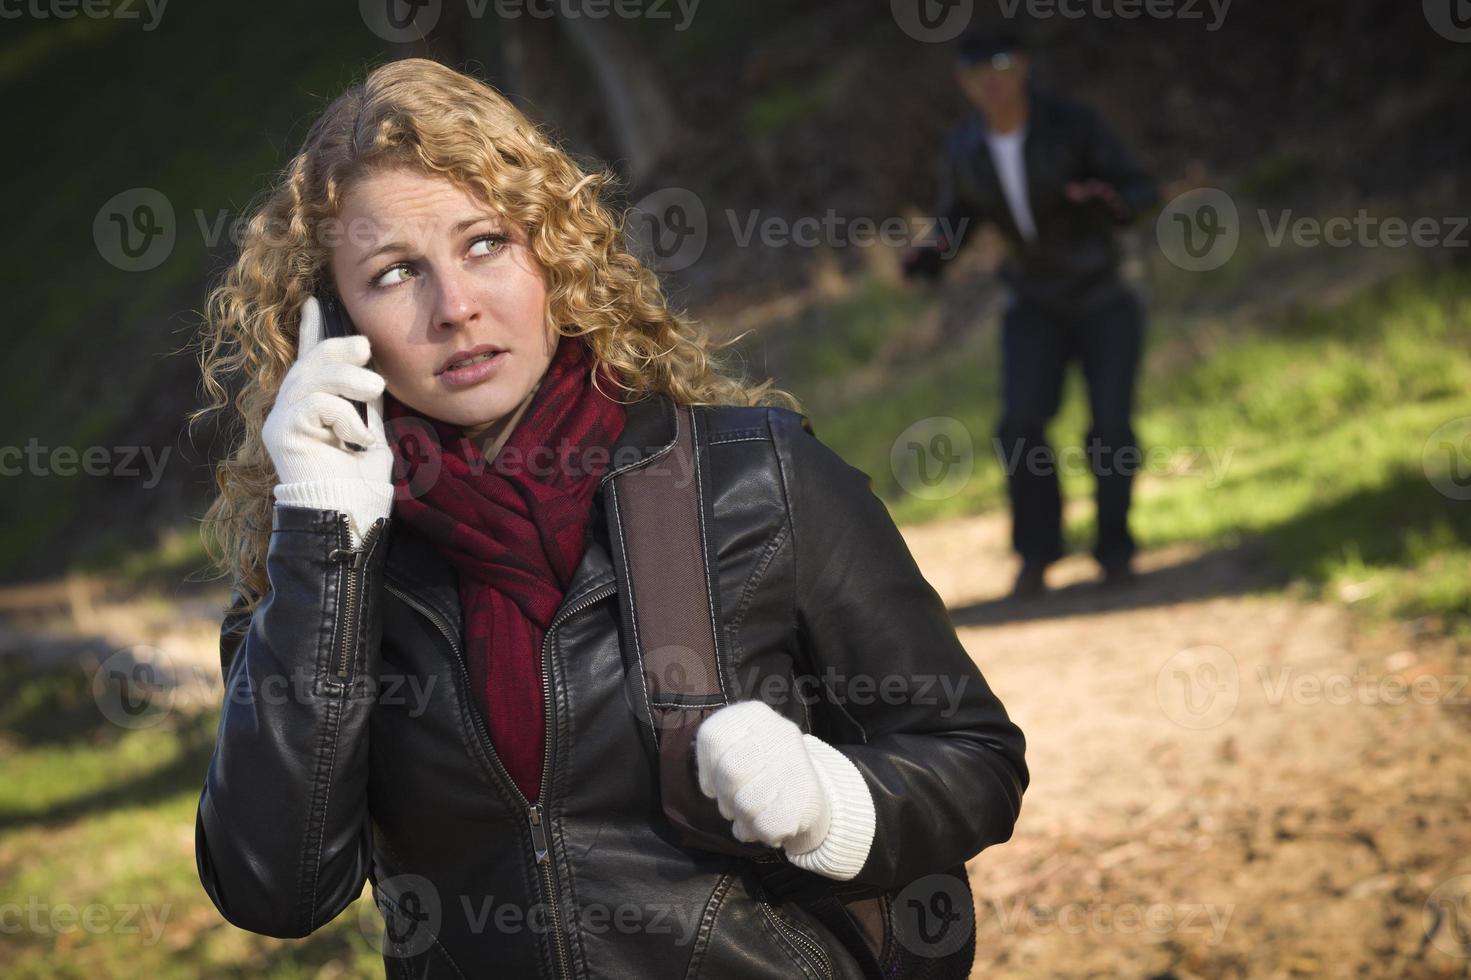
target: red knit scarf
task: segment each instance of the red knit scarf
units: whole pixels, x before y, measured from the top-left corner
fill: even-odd
[[[591,387],[589,376],[593,354],[581,338],[562,336],[540,387],[493,462],[487,462],[475,441],[464,437],[460,428],[416,412],[384,393],[384,415],[395,454],[395,516],[430,540],[457,569],[464,627],[464,647],[473,695],[485,717],[496,753],[529,801],[539,797],[545,738],[541,658],[541,642],[584,551],[593,495],[608,464],[608,451],[624,426],[625,407]],[[617,391],[609,367],[602,365],[604,391]],[[391,423],[406,417],[422,419],[424,423]],[[438,439],[427,437],[431,426]]]

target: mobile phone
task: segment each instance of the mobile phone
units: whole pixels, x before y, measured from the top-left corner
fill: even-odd
[[[331,287],[320,284],[314,292],[320,304],[322,319],[323,338],[350,336],[359,333],[347,314],[345,307],[340,298]],[[356,408],[361,419],[367,424],[367,410],[364,402],[353,399],[348,399]],[[360,451],[363,447],[347,441],[346,446],[355,451]]]

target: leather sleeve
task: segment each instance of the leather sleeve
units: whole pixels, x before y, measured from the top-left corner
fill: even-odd
[[[959,640],[941,597],[924,578],[883,502],[871,490],[869,477],[817,439],[804,415],[774,408],[770,413],[792,519],[797,620],[809,666],[828,687],[828,695],[851,721],[857,740],[833,745],[852,760],[868,781],[876,808],[876,834],[867,859],[853,881],[882,888],[898,887],[922,876],[946,870],[1011,837],[1029,775],[1024,759],[1025,740]]]
[[[366,808],[369,720],[376,694],[381,627],[379,601],[386,519],[363,551],[342,553],[349,540],[338,511],[277,504],[265,567],[271,587],[250,616],[237,589],[221,626],[221,657],[225,694],[217,736],[196,816],[196,863],[201,882],[220,913],[236,927],[284,939],[305,936],[334,917],[359,896],[371,865],[371,825]]]
[[[1126,213],[1117,217],[1120,224],[1131,224],[1141,213],[1159,202],[1159,190],[1155,182],[1097,112],[1080,103],[1073,103],[1073,111],[1078,114],[1076,130],[1082,142],[1081,153],[1088,173],[1115,187]]]
[[[937,192],[934,216],[936,223],[933,234],[939,236],[948,234],[948,239],[933,248],[951,260],[972,239],[976,230],[988,219],[967,196],[961,176],[965,143],[954,132],[946,141],[936,163]]]

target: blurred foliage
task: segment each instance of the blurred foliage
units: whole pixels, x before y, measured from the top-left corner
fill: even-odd
[[[1441,614],[1453,624],[1471,623],[1471,508],[1438,492],[1422,459],[1428,438],[1441,425],[1471,414],[1471,276],[1462,271],[1417,271],[1400,275],[1337,306],[1316,309],[1297,303],[1256,323],[1227,329],[1197,322],[1189,335],[1151,328],[1135,420],[1142,447],[1153,459],[1137,482],[1132,524],[1142,546],[1187,540],[1224,547],[1252,537],[1265,543],[1284,568],[1315,591],[1340,591],[1366,607],[1391,615]],[[886,377],[877,398],[867,389],[848,397],[841,383],[874,348],[874,338],[904,331],[919,315],[901,291],[873,287],[860,292],[862,315],[823,317],[823,330],[794,335],[810,339],[813,351],[791,355],[787,387],[802,397],[819,437],[870,475],[898,521],[917,521],[1004,506],[1004,482],[991,448],[998,413],[999,383],[995,329],[977,329],[943,354]],[[974,471],[957,494],[936,501],[906,493],[889,463],[895,438],[921,418],[956,418],[970,435]],[[1084,384],[1075,363],[1070,373],[1063,406],[1050,429],[1055,448],[1078,447],[1088,424]],[[1068,498],[1090,498],[1092,477],[1074,467],[1063,470]],[[1091,517],[1068,527],[1070,545],[1083,551],[1092,533]]]
[[[285,120],[298,140],[311,113],[352,79],[355,66],[381,56],[379,39],[329,5],[303,5],[266,12],[250,5],[170,5],[156,31],[116,17],[22,18],[0,38],[0,88],[12,130],[46,137],[4,157],[4,185],[13,188],[67,188],[17,212],[17,221],[0,243],[0,260],[8,269],[6,338],[13,363],[29,365],[0,390],[0,445],[21,445],[32,435],[44,445],[106,445],[117,437],[161,366],[161,354],[183,349],[204,302],[204,280],[218,270],[210,258],[230,249],[230,226],[286,157],[289,139],[276,146],[261,134],[279,133]],[[166,261],[146,274],[122,271],[106,262],[93,240],[93,220],[102,204],[125,188],[150,187],[166,195],[175,212],[176,241]],[[4,504],[28,515],[0,540],[0,568],[64,533],[84,478],[6,481]],[[159,310],[191,310],[166,323]]]

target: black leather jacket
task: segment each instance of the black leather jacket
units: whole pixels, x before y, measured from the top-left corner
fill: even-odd
[[[1012,248],[999,273],[1016,294],[1029,301],[1058,311],[1081,312],[1112,299],[1124,288],[1118,275],[1120,253],[1115,231],[1158,202],[1158,186],[1093,110],[1082,103],[1029,87],[1029,111],[1023,151],[1028,199],[1037,232],[1035,241],[1027,242],[1013,218],[987,144],[984,117],[974,109],[947,136],[939,166],[939,191],[934,213],[957,237],[931,249],[931,262],[939,262],[938,253],[955,254],[971,237],[982,223],[994,223]],[[1117,191],[1124,212],[1116,213],[1101,202],[1071,203],[1062,192],[1066,182],[1102,179]]]
[[[652,462],[672,446],[676,416],[670,399],[656,394],[633,404],[596,497],[588,546],[543,645],[548,751],[540,799],[526,801],[494,755],[483,719],[468,693],[455,573],[426,540],[388,518],[376,523],[359,551],[348,550],[345,519],[336,511],[277,505],[267,559],[270,590],[250,617],[237,595],[221,629],[226,701],[195,824],[200,881],[223,916],[241,928],[278,937],[304,937],[342,912],[370,878],[388,926],[383,953],[389,977],[860,978],[858,964],[815,916],[763,890],[756,862],[787,862],[778,848],[755,860],[679,847],[658,802],[655,764],[620,615],[619,534],[609,535],[608,481],[615,471]],[[760,696],[804,728],[840,747],[861,769],[876,801],[876,836],[865,866],[844,888],[867,895],[952,866],[1011,836],[1028,779],[1023,738],[959,641],[941,600],[919,571],[869,478],[815,438],[805,416],[776,407],[696,406],[696,443],[709,459],[723,624],[735,657],[725,682],[733,700]],[[825,682],[827,702],[794,681],[802,675]]]

